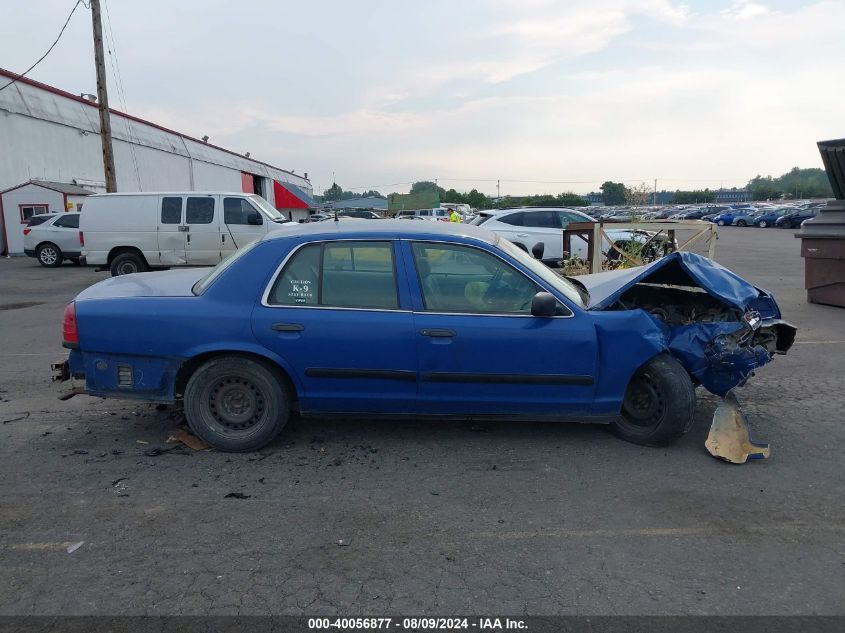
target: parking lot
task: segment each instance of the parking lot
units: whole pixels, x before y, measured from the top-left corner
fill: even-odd
[[[766,366],[737,394],[749,417],[754,439],[772,443],[772,459],[734,466],[714,460],[703,447],[717,398],[700,390],[696,427],[675,446],[655,450],[623,443],[598,426],[556,424],[383,421],[293,421],[274,445],[254,454],[199,453],[166,440],[179,426],[171,412],[147,404],[78,397],[62,403],[56,397],[69,387],[50,383],[50,362],[65,356],[60,344],[62,308],[80,290],[108,275],[67,264],[58,269],[41,268],[32,258],[0,259],[0,500],[0,614],[467,614],[845,614],[845,507],[842,502],[845,390],[845,310],[805,303],[800,242],[789,230],[722,227],[715,259],[775,295],[786,318],[800,329],[791,353]]]

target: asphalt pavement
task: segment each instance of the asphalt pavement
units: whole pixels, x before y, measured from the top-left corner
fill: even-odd
[[[173,614],[337,614],[726,615],[845,614],[845,459],[845,309],[806,304],[799,244],[790,230],[721,228],[716,260],[776,295],[785,317],[800,329],[791,353],[763,368],[737,395],[749,417],[754,438],[772,444],[771,459],[735,466],[716,461],[703,446],[716,398],[700,391],[696,427],[675,446],[653,450],[624,443],[599,426],[560,424],[295,420],[272,446],[252,454],[197,452],[166,441],[179,426],[172,413],[144,403],[78,397],[63,403],[56,396],[68,387],[50,383],[50,362],[65,355],[60,343],[63,306],[80,290],[108,274],[69,265],[47,270],[28,257],[0,261],[0,615]]]

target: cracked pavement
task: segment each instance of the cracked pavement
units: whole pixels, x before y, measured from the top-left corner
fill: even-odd
[[[800,328],[794,350],[765,367],[737,394],[749,417],[753,438],[772,443],[772,459],[734,467],[712,459],[702,446],[717,399],[700,391],[696,427],[672,448],[649,449],[620,442],[598,425],[397,421],[294,420],[276,442],[258,453],[233,455],[180,448],[151,458],[145,452],[173,447],[165,441],[178,427],[170,412],[145,403],[77,397],[65,403],[55,398],[65,387],[50,385],[50,362],[63,356],[60,334],[63,305],[81,289],[106,275],[72,266],[46,270],[29,258],[0,259],[0,438],[0,615],[175,614],[337,614],[341,615],[506,613],[518,615],[845,614],[845,509],[842,504],[845,349],[845,310],[805,304],[800,244],[791,231],[721,228],[716,259],[776,295],[786,318]],[[69,555],[67,547],[81,540],[84,545]]]

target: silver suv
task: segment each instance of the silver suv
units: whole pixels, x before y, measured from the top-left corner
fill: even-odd
[[[58,267],[67,259],[78,265],[81,250],[79,236],[79,213],[68,212],[53,214],[41,214],[33,216],[24,230],[24,251],[26,255],[37,258],[41,265],[47,267]]]

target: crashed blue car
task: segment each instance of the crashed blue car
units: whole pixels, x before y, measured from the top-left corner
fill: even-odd
[[[722,396],[791,345],[796,329],[783,321],[773,298],[710,260],[688,253],[675,253],[644,267],[571,279],[559,275],[501,237],[474,226],[385,220],[380,222],[333,221],[281,228],[241,249],[214,268],[132,274],[104,280],[81,292],[65,310],[63,329],[69,360],[56,365],[56,378],[84,380],[77,390],[94,396],[182,404],[191,431],[213,446],[228,451],[252,451],[274,440],[293,413],[307,415],[450,417],[464,419],[563,420],[606,423],[619,437],[642,445],[663,445],[677,439],[692,426],[697,384]]]

